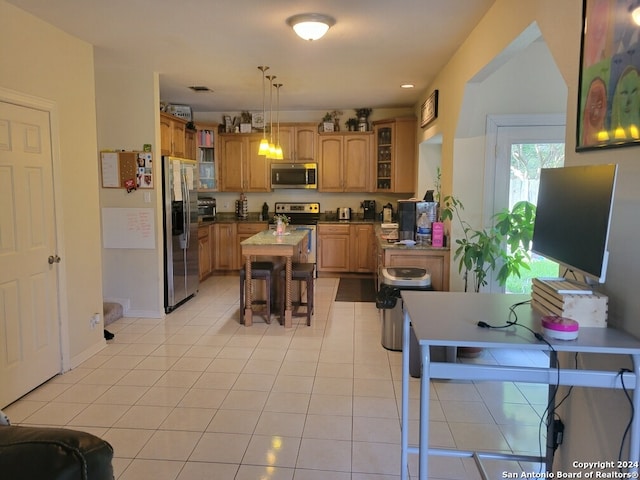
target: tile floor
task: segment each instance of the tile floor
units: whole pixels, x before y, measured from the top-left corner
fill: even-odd
[[[286,330],[275,321],[267,326],[258,316],[252,328],[238,325],[238,278],[233,276],[212,277],[201,284],[200,294],[163,319],[123,318],[108,327],[116,336],[101,352],[70,372],[54,378],[4,410],[15,424],[61,426],[88,431],[107,439],[115,449],[114,467],[117,480],[271,479],[276,480],[387,480],[400,478],[400,437],[401,353],[384,350],[380,343],[380,320],[374,303],[334,302],[338,278],[317,279],[315,315],[311,327],[306,327],[304,318],[294,319],[294,328]],[[430,446],[539,453],[539,418],[546,405],[546,387],[538,385],[439,381],[432,384]],[[480,479],[471,459],[431,457],[430,479]],[[545,357],[519,352],[494,353],[486,350],[477,361],[531,365],[546,361]],[[489,460],[485,466],[493,478],[502,478],[502,471],[537,471],[537,467]],[[417,442],[418,380],[411,380],[411,443]],[[415,479],[417,457],[410,455],[410,474]]]

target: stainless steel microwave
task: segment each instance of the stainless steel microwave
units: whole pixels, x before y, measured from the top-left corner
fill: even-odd
[[[318,172],[317,163],[299,163],[295,164],[285,163],[277,163],[275,162],[271,164],[271,189],[317,189],[317,176]]]

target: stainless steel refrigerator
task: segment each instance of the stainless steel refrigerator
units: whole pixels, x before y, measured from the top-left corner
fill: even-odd
[[[197,293],[199,286],[198,212],[197,205],[197,161],[164,155],[162,173],[163,180],[164,246],[165,293],[165,312],[168,313]]]

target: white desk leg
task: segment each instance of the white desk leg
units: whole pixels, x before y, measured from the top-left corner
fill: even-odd
[[[630,438],[629,461],[637,465],[640,460],[640,355],[632,355],[633,367],[633,371],[635,375],[635,388],[633,394],[633,405],[635,414],[631,425]],[[629,470],[631,472],[637,473],[640,469],[636,467]]]
[[[422,370],[420,393],[420,419],[419,423],[420,427],[419,436],[419,480],[428,480],[429,435],[430,385],[430,346],[421,346]]]
[[[408,480],[408,434],[409,412],[409,375],[410,321],[408,313],[403,308],[403,321],[402,372],[402,389],[401,422],[401,480]]]

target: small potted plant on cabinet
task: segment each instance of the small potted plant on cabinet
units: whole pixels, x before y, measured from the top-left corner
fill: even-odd
[[[357,131],[358,123],[358,122],[357,118],[351,117],[353,118],[349,118],[345,123],[345,127],[346,126],[348,131]]]
[[[358,131],[368,131],[369,129],[368,118],[371,113],[372,109],[370,108],[360,108],[355,110],[358,120]]]
[[[334,130],[334,126],[333,117],[331,113],[327,112],[322,118],[322,122],[319,127],[319,131],[322,132],[333,132]]]

